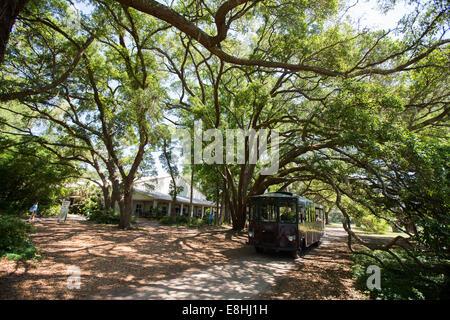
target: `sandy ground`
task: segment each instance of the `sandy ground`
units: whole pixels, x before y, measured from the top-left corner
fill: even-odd
[[[184,272],[177,277],[151,282],[144,286],[129,288],[101,293],[92,297],[94,299],[158,300],[228,300],[232,299],[236,300],[251,299],[256,295],[268,289],[275,284],[277,279],[281,278],[288,272],[295,269],[296,263],[293,259],[286,255],[282,256],[276,255],[267,256],[254,253],[250,253],[236,259],[232,259],[226,263],[217,264],[204,269]]]
[[[256,299],[319,300],[355,300],[368,299],[361,292],[355,289],[352,277],[351,266],[353,262],[351,259],[351,254],[346,244],[347,233],[341,228],[327,228],[325,237],[321,241],[319,245],[310,249],[296,261],[297,265],[295,270],[291,271],[281,278],[267,291],[255,296]]]
[[[319,247],[311,250],[295,261],[283,254],[256,254],[253,248],[245,244],[247,239],[245,235],[234,235],[226,227],[212,227],[194,228],[163,226],[142,220],[139,230],[123,231],[114,226],[100,225],[82,221],[73,220],[61,223],[51,220],[33,222],[38,231],[32,235],[33,244],[41,250],[42,261],[15,262],[4,259],[0,260],[0,299],[193,299],[363,299],[353,287],[350,270],[351,260],[345,245],[343,229],[328,230],[328,236]],[[80,269],[80,289],[69,289],[71,270]]]

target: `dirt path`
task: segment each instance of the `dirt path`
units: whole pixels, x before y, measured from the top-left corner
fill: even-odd
[[[38,231],[31,236],[33,244],[40,249],[43,261],[32,260],[24,262],[11,261],[4,258],[0,260],[0,299],[84,299],[100,292],[126,287],[131,288],[144,285],[155,280],[173,277],[191,269],[200,269],[223,263],[252,251],[245,245],[246,237],[233,235],[227,232],[229,228],[214,227],[194,228],[151,225],[144,229],[123,231],[112,225],[100,225],[84,221],[71,221],[61,223],[51,220],[33,222]],[[80,268],[81,289],[68,289],[68,282],[71,266]]]
[[[152,282],[145,286],[100,294],[92,298],[99,299],[170,299],[209,300],[246,299],[365,299],[362,295],[354,289],[349,266],[351,262],[346,255],[345,239],[346,233],[340,228],[328,230],[319,247],[313,247],[295,261],[284,253],[273,253],[261,254],[251,253],[233,260],[228,263],[193,272],[186,272],[176,278]]]
[[[277,278],[281,277],[289,271],[294,269],[296,265],[295,261],[287,256],[274,258],[274,257],[263,256],[255,253],[251,253],[224,264],[215,265],[206,269],[186,272],[176,278],[151,282],[148,285],[131,289],[129,288],[111,292],[102,293],[89,298],[96,299],[111,299],[152,300],[156,299],[163,300],[177,300],[181,299],[194,300],[209,300],[250,299],[257,294],[266,290],[272,285],[274,285]]]
[[[4,259],[0,260],[0,299],[87,299],[91,298],[116,299],[130,298],[135,299],[261,299],[326,299],[330,298],[349,299],[361,298],[354,293],[349,267],[351,263],[344,242],[343,231],[331,231],[329,240],[296,261],[285,255],[256,254],[251,246],[246,245],[247,236],[231,234],[229,228],[217,227],[192,228],[163,226],[148,222],[142,223],[140,230],[122,231],[115,226],[99,225],[83,221],[70,221],[63,223],[48,220],[34,222],[38,232],[32,235],[33,244],[39,248],[44,259],[40,261],[17,262]],[[81,287],[77,290],[69,289],[67,285],[70,274],[67,269],[71,266],[78,266],[81,272]],[[303,289],[312,283],[316,284],[316,291],[299,294],[295,292],[297,288]]]
[[[85,216],[69,214],[66,219],[67,223],[69,221],[86,221],[87,219]],[[58,221],[58,217],[52,217],[54,216],[50,217],[35,217],[35,219],[31,222],[33,223],[45,221],[52,221],[56,222]],[[25,218],[22,218],[23,221],[28,222],[29,222],[29,217]]]
[[[271,289],[254,297],[257,299],[281,299],[304,300],[318,299],[323,300],[358,300],[367,298],[354,288],[354,282],[352,278],[351,266],[353,263],[351,256],[346,244],[347,233],[341,228],[326,228],[326,235],[322,240],[319,246],[310,250],[300,258],[296,260],[297,265],[295,270],[288,272],[283,278],[279,279]]]

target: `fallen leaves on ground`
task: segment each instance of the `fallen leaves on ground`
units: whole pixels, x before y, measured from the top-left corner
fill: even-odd
[[[280,280],[268,291],[256,297],[256,299],[271,300],[281,299],[294,300],[346,300],[365,299],[367,298],[354,288],[354,281],[352,278],[351,266],[353,262],[351,259],[351,254],[346,244],[346,232],[342,229],[327,229],[327,238],[317,247],[313,247],[307,250],[297,261],[299,265],[297,270],[292,271]]]
[[[164,226],[141,219],[137,230],[120,230],[115,226],[96,224],[84,221],[72,221],[64,223],[53,221],[39,221],[34,223],[38,231],[31,236],[34,245],[40,249],[42,260],[12,261],[5,259],[0,260],[0,299],[85,299],[96,295],[100,292],[112,292],[144,285],[151,281],[176,277],[184,272],[198,270],[217,264],[224,264],[230,261],[249,254],[254,249],[246,244],[247,236],[232,234],[229,227],[212,227],[193,228],[170,226]],[[281,278],[269,291],[256,297],[258,299],[360,299],[365,298],[355,290],[350,269],[351,264],[350,255],[345,243],[345,235],[341,229],[336,236],[331,232],[326,243],[310,251],[297,261],[298,269]],[[81,277],[81,289],[70,290],[67,285],[70,274],[67,269],[71,266],[80,267]]]
[[[192,268],[201,268],[216,264],[225,263],[244,254],[249,249],[245,246],[246,236],[232,236],[230,240],[229,228],[217,227],[189,228],[185,227],[163,226],[153,223],[142,222],[142,227],[137,230],[120,230],[115,226],[96,224],[84,221],[72,221],[64,223],[53,221],[41,221],[33,223],[38,230],[31,237],[33,244],[41,250],[42,261],[30,260],[25,262],[21,261],[0,260],[0,299],[80,299],[87,298],[99,292],[125,287],[140,286],[152,280],[174,277]],[[81,286],[79,290],[70,290],[67,285],[70,274],[67,269],[71,266],[78,266],[81,272]]]

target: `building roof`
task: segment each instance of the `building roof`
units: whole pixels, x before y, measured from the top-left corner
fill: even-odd
[[[169,196],[170,186],[172,180],[170,175],[160,175],[156,176],[142,177],[136,180],[133,185],[140,190],[148,192],[159,191],[157,192],[161,193]],[[178,194],[183,197],[188,198],[190,197],[190,191],[192,187],[193,197],[197,199],[206,200],[206,196],[199,190],[194,186],[192,186],[188,180],[181,176],[176,176],[177,186],[184,187]]]
[[[156,200],[159,200],[172,201],[172,197],[171,196],[167,194],[154,191],[148,191],[141,189],[137,187],[133,187],[133,190],[138,193],[142,194]],[[205,200],[193,198],[192,202],[194,206],[195,205],[213,206],[217,205],[213,202]],[[177,199],[176,197],[177,202],[189,204],[190,203],[190,199],[185,197],[177,196]]]

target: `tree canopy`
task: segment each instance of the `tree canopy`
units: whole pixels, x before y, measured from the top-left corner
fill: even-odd
[[[12,141],[9,136],[23,136],[65,162],[96,169],[106,197],[119,204],[122,229],[130,226],[132,185],[140,171],[153,166],[150,151],[163,150],[161,161],[173,177],[181,172],[170,159],[171,149],[168,125],[193,130],[195,121],[201,120],[203,130],[218,129],[225,137],[226,129],[278,131],[279,139],[270,133],[267,146],[269,150],[279,150],[279,169],[274,175],[263,174],[264,164],[250,162],[251,140],[247,135],[242,142],[245,152],[244,163],[219,163],[196,166],[189,160],[192,180],[213,184],[216,202],[221,192],[235,230],[243,230],[246,220],[248,198],[266,191],[291,188],[342,211],[351,249],[355,242],[370,249],[382,249],[398,258],[392,247],[399,246],[412,258],[419,252],[430,252],[442,262],[449,259],[448,139],[449,91],[449,6],[447,1],[410,1],[412,8],[392,30],[361,29],[344,17],[350,5],[344,1],[272,0],[182,1],[162,2],[151,0],[117,0],[79,1],[91,8],[89,12],[76,13],[73,2],[60,0],[38,1],[30,0],[12,17],[14,25],[8,41],[0,73],[0,109],[9,116],[0,118],[3,141]],[[351,230],[350,220],[367,217],[387,222],[405,234],[384,247],[372,247]],[[385,11],[391,9],[396,1],[380,1]],[[26,125],[19,126],[8,119],[19,116]]]

